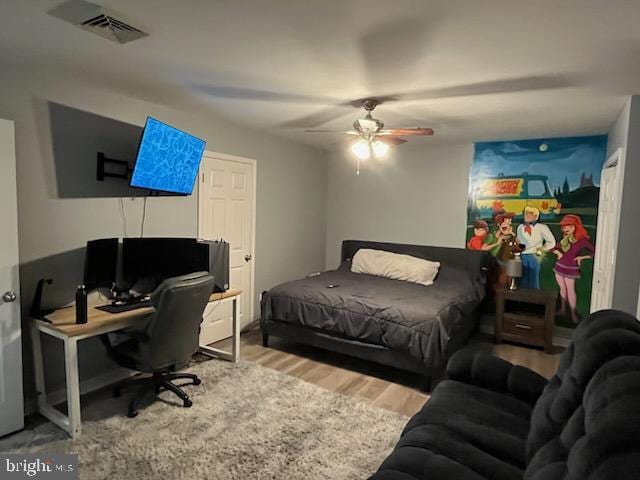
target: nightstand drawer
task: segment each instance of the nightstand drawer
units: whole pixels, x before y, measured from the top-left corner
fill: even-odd
[[[546,290],[535,290],[527,289],[509,290],[505,288],[497,288],[496,294],[495,340],[497,344],[504,340],[538,346],[543,346],[546,353],[553,352],[552,337],[554,322],[554,313],[558,295],[556,291]]]
[[[526,337],[530,339],[535,339],[541,342],[544,340],[545,327],[543,318],[519,314],[505,313],[503,319],[503,329],[505,333]]]

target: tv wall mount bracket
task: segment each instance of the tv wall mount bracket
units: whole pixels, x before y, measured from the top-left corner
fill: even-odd
[[[97,181],[103,181],[107,178],[115,178],[128,180],[132,169],[129,165],[129,162],[125,160],[107,158],[103,152],[97,152]]]

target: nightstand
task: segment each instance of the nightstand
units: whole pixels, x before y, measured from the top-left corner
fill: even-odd
[[[497,344],[504,340],[544,347],[545,353],[552,353],[552,339],[556,305],[558,295],[556,291],[527,289],[509,290],[505,288],[498,288],[496,292],[496,307],[495,340]]]

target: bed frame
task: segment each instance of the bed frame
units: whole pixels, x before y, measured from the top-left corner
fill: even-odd
[[[268,347],[270,335],[278,337],[389,366],[421,375],[424,380],[425,391],[430,391],[444,374],[443,367],[433,368],[404,352],[393,350],[387,347],[337,335],[319,329],[301,326],[277,320],[267,320],[260,318],[263,346]],[[345,240],[342,244],[341,262],[349,261],[359,249],[368,248],[409,255],[443,263],[468,271],[471,277],[486,285],[487,273],[492,265],[493,257],[485,252],[454,248],[349,240]],[[447,359],[466,342],[476,326],[477,322],[456,338],[452,338],[445,353]]]

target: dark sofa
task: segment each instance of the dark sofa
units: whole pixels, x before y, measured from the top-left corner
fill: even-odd
[[[571,344],[562,355],[558,371],[549,382],[530,370],[509,363],[494,356],[461,350],[452,357],[447,368],[449,379],[439,384],[422,410],[408,422],[396,447],[370,480],[389,480],[444,479],[467,480],[492,479],[497,480],[518,479],[543,480],[570,479],[613,480],[640,479],[640,323],[632,316],[618,311],[608,310],[595,313],[577,327]]]

